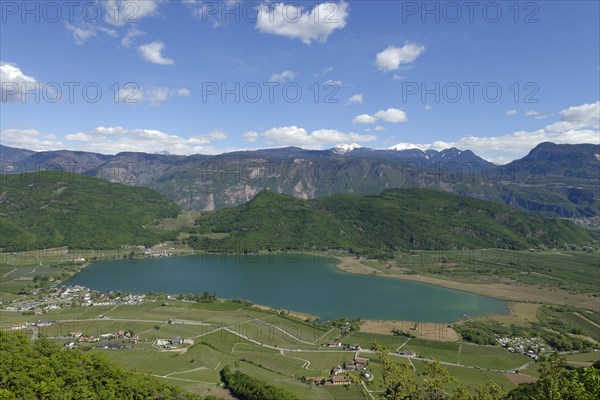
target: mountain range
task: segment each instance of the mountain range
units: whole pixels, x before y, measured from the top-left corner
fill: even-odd
[[[185,208],[206,211],[231,207],[246,203],[263,190],[292,195],[300,199],[312,199],[335,194],[374,194],[390,188],[429,188],[471,197],[499,202],[521,209],[550,216],[569,217],[592,217],[600,215],[599,185],[600,179],[600,145],[590,144],[565,145],[546,142],[538,145],[524,157],[504,165],[499,165],[488,162],[471,151],[453,148],[442,150],[422,150],[413,145],[401,144],[385,150],[372,149],[353,144],[337,146],[326,150],[307,150],[295,147],[234,152],[217,155],[205,155],[197,154],[188,156],[127,152],[111,155],[68,150],[35,152],[29,150],[0,146],[0,160],[3,174],[48,170],[71,171],[129,185],[149,187],[168,196],[179,205]]]

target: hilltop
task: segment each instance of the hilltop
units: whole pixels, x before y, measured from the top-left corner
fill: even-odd
[[[2,226],[2,240],[1,247],[9,251],[16,251],[64,246],[91,249],[114,248],[126,243],[137,244],[153,244],[170,238],[170,234],[156,227],[158,221],[164,218],[176,216],[181,209],[163,195],[146,188],[128,186],[78,174],[59,172],[45,172],[2,176],[0,183],[0,222]]]

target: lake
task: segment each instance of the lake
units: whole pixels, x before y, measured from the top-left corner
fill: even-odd
[[[465,314],[472,317],[493,313],[506,314],[507,302],[457,290],[438,287],[426,284],[378,276],[351,274],[338,270],[334,259],[308,255],[264,255],[257,256],[213,255],[98,262],[84,269],[67,281],[66,285],[80,285],[99,291],[120,291],[136,293],[158,292],[172,294],[215,292],[219,298],[246,299],[254,303],[272,307],[309,313],[326,320],[346,317],[350,318],[447,322],[459,319]]]

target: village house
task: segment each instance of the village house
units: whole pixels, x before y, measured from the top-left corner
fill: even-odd
[[[399,353],[402,355],[404,355],[408,357],[414,357],[416,356],[416,352],[412,350],[405,350]]]
[[[305,380],[309,383],[317,385],[322,385],[326,383],[326,378],[322,376],[318,376],[316,377],[309,377]]]
[[[158,347],[162,347],[166,349],[169,348],[175,348],[178,344],[190,345],[190,346],[194,344],[194,340],[187,338],[183,339],[179,336],[175,336],[174,338],[170,339],[158,339],[154,342],[154,346]]]
[[[355,364],[357,368],[366,368],[367,365],[368,367],[369,360],[365,358],[360,357],[356,357],[354,360]]]
[[[115,335],[111,333],[103,333],[105,334],[100,334],[99,337],[103,339],[111,339],[116,338],[116,335]]]
[[[90,343],[94,343],[99,341],[99,338],[94,336],[83,336],[79,338],[79,341],[84,342]]]
[[[334,385],[344,385],[351,384],[352,382],[348,377],[341,375],[335,375],[330,378],[330,382]]]
[[[355,361],[346,361],[344,365],[344,369],[347,371],[351,371],[356,370],[356,366],[354,362]]]
[[[332,375],[336,375],[344,371],[340,365],[338,365],[334,367],[331,372]]]
[[[124,346],[121,344],[117,342],[111,342],[105,342],[99,346],[104,349],[116,350],[119,350],[123,348]]]
[[[334,340],[327,343],[327,347],[341,347],[342,345],[340,341],[338,340]]]

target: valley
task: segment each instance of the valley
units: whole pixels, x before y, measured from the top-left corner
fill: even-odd
[[[503,204],[424,188],[390,189],[372,195],[340,194],[306,200],[264,190],[242,205],[213,211],[189,211],[152,190],[73,173],[49,171],[4,175],[0,185],[3,250],[0,254],[0,322],[4,331],[17,332],[93,356],[99,355],[194,396],[234,398],[222,385],[224,371],[233,370],[237,379],[267,383],[283,397],[337,399],[374,399],[387,387],[384,371],[392,363],[415,375],[416,385],[424,385],[432,365],[440,365],[451,377],[443,386],[448,394],[464,389],[474,397],[482,390],[512,391],[518,383],[540,380],[539,369],[556,350],[573,366],[589,366],[598,359],[600,317],[597,230],[563,219],[527,212]],[[387,356],[383,357],[377,346],[385,346]]]
[[[315,1],[166,0],[6,1],[0,4],[0,400],[600,400],[600,48],[600,1],[486,1],[482,2],[321,0]]]

